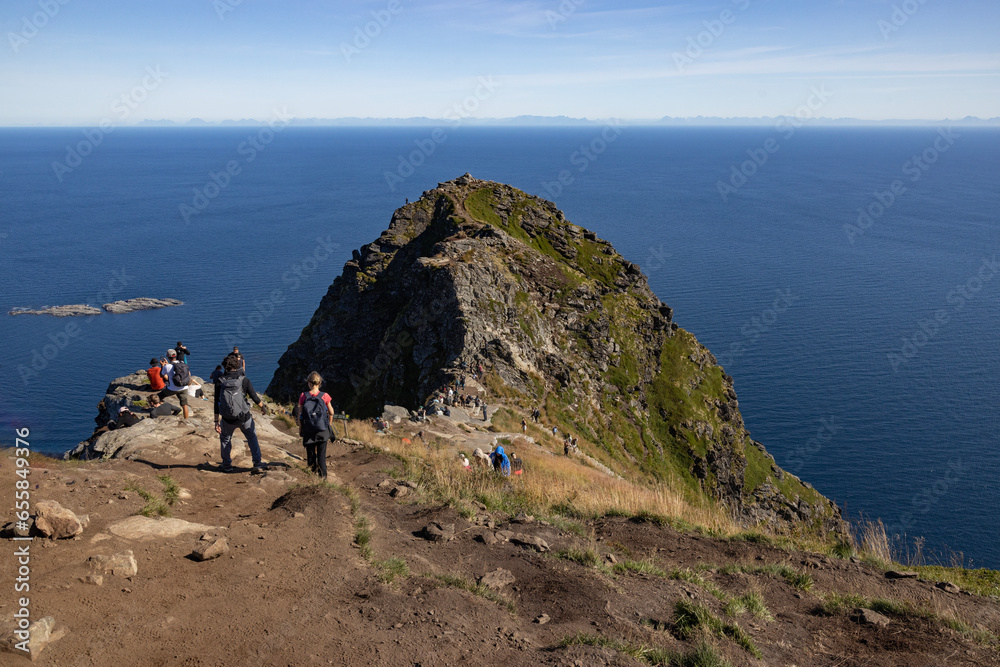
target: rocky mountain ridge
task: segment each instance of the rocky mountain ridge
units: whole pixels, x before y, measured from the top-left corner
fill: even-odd
[[[305,375],[316,369],[326,378],[326,390],[351,414],[379,414],[386,402],[414,408],[425,403],[433,390],[483,365],[483,380],[496,399],[517,415],[540,404],[547,423],[579,436],[588,450],[620,474],[637,473],[648,481],[683,486],[693,497],[706,496],[725,506],[745,525],[764,524],[776,530],[844,531],[839,509],[807,484],[779,468],[763,446],[751,438],[742,421],[733,382],[706,348],[672,321],[672,310],[651,291],[641,269],[592,232],[570,223],[554,204],[504,184],[479,180],[467,174],[434,188],[395,212],[389,226],[377,240],[354,252],[298,339],[283,356],[266,393],[282,401],[298,396]]]

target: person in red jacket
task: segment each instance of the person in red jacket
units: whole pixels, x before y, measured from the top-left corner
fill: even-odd
[[[147,369],[146,372],[149,379],[151,391],[159,391],[165,388],[165,383],[164,379],[161,375],[162,362],[154,357],[150,362],[151,368]]]

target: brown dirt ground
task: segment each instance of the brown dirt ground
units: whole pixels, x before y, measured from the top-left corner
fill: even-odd
[[[576,645],[560,648],[560,640],[582,633],[681,651],[691,650],[694,640],[680,641],[669,631],[675,603],[681,599],[703,603],[724,619],[721,603],[696,584],[649,574],[619,573],[612,576],[554,555],[559,549],[592,547],[621,559],[650,559],[663,570],[703,565],[786,563],[807,570],[816,582],[810,592],[797,591],[782,580],[761,575],[706,573],[706,577],[728,594],[760,591],[775,619],[758,621],[745,613],[734,620],[752,636],[764,657],[758,661],[727,638],[710,640],[733,665],[827,666],[896,665],[1000,665],[1000,654],[933,620],[893,616],[888,628],[862,627],[845,616],[821,614],[819,594],[834,591],[906,599],[996,631],[1000,626],[1000,603],[968,594],[950,595],[921,580],[892,581],[868,565],[754,544],[714,539],[619,517],[585,523],[586,537],[537,523],[507,526],[508,517],[493,515],[498,527],[543,537],[553,549],[544,555],[504,542],[488,545],[476,539],[487,528],[466,521],[453,508],[429,502],[420,489],[396,500],[378,486],[399,463],[391,456],[340,442],[330,445],[329,466],[340,482],[358,491],[361,511],[373,524],[372,545],[376,558],[403,557],[412,574],[386,585],[354,544],[354,521],[346,496],[329,488],[301,486],[277,504],[290,485],[245,473],[225,474],[192,466],[169,467],[169,473],[192,497],[173,506],[173,517],[226,528],[231,551],[219,559],[200,563],[188,558],[200,535],[134,542],[108,535],[107,525],[136,513],[144,502],[133,492],[120,497],[130,478],[153,490],[170,461],[65,463],[36,460],[32,474],[33,500],[53,499],[91,520],[79,539],[32,542],[31,603],[33,618],[50,615],[69,633],[42,651],[38,663],[57,666],[250,665],[636,665],[637,661],[610,648]],[[517,579],[506,591],[516,611],[440,581],[435,575],[457,575],[472,581],[501,566]],[[139,572],[129,579],[106,574],[102,586],[83,583],[88,556],[133,549]],[[417,535],[428,522],[455,523],[457,535],[453,541],[433,544]],[[0,457],[0,494],[13,500],[12,459]],[[9,626],[15,606],[13,584],[0,599],[0,620]],[[2,560],[5,581],[12,581],[14,543],[7,541]],[[0,653],[0,664],[26,664],[24,657]],[[283,469],[306,485],[310,477],[294,466]],[[664,622],[666,630],[651,630],[647,620]],[[533,621],[544,613],[552,619],[544,625]]]

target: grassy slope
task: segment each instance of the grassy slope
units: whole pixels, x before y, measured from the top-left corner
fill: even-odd
[[[719,434],[722,423],[714,406],[717,401],[726,402],[722,368],[708,363],[702,368],[691,359],[703,356],[701,347],[692,335],[680,328],[663,344],[658,371],[646,388],[649,404],[647,410],[635,409],[628,404],[631,390],[642,382],[641,374],[647,364],[637,347],[631,327],[641,313],[636,296],[629,293],[616,292],[604,296],[602,308],[587,317],[607,317],[612,338],[623,348],[602,379],[618,389],[618,393],[604,392],[597,410],[574,410],[569,407],[579,399],[568,389],[546,393],[544,407],[546,420],[590,443],[590,452],[620,472],[638,469],[649,482],[677,484],[693,503],[702,495],[700,484],[691,471],[694,457],[705,457],[710,442],[679,426],[683,423],[706,422]],[[510,217],[499,216],[492,189],[483,187],[466,197],[465,207],[475,219],[495,226],[556,261],[567,277],[566,297],[581,282],[614,286],[614,278],[621,270],[621,257],[609,254],[609,246],[585,238],[573,242],[577,256],[571,261],[557,251],[545,236],[529,234],[519,223],[529,206],[549,217],[551,226],[566,225],[526,196],[515,202]],[[734,447],[748,459],[744,481],[747,492],[769,482],[792,503],[801,497],[815,507],[823,497],[788,474],[779,480],[771,468],[771,460],[740,437]],[[524,292],[515,297],[522,330],[531,338],[537,311]],[[527,408],[539,396],[522,395],[505,386],[492,387],[506,399]],[[576,338],[576,346],[589,345],[585,338]],[[710,473],[705,485],[710,488],[716,483]],[[567,357],[575,356],[569,345],[563,347]]]

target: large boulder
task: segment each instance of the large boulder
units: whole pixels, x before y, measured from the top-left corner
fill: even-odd
[[[190,522],[175,518],[132,516],[114,523],[108,527],[108,531],[118,537],[131,540],[162,539],[174,538],[180,535],[220,530],[220,528],[198,523]]]
[[[54,539],[66,539],[82,534],[84,526],[80,518],[72,511],[62,506],[58,502],[47,500],[36,502],[35,528],[41,535]]]

